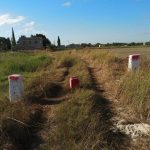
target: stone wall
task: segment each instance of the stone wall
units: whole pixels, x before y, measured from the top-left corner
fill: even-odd
[[[18,42],[15,48],[17,50],[36,50],[43,49],[43,42],[42,38],[38,37],[32,37],[28,38],[26,37],[22,37],[20,38],[19,38]]]

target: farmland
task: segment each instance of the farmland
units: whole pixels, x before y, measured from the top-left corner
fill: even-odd
[[[150,55],[149,50],[150,48],[148,47],[134,47],[136,48],[132,47],[134,48],[116,48],[112,49],[112,52],[116,54],[117,56],[122,57],[128,57],[128,55],[133,54],[137,54],[138,53],[144,56],[149,56]]]
[[[150,149],[149,139],[149,135],[144,135],[140,136],[135,139],[116,128],[118,122],[125,120],[123,125],[145,123],[150,124],[150,84],[149,61],[150,49],[148,48],[118,48],[116,49],[97,49],[71,50],[56,52],[19,53],[1,53],[0,58],[0,85],[1,89],[0,94],[0,149],[20,149],[24,150],[33,149],[45,150],[52,149],[74,149],[78,150],[87,149],[96,149],[94,150],[103,149],[113,150],[128,149]],[[8,87],[8,81],[7,76],[16,73],[23,74],[24,80],[25,92],[23,100],[14,104],[9,102]],[[142,55],[140,69],[139,71],[133,73],[127,71],[128,54],[139,53]],[[78,89],[70,90],[68,84],[70,76],[77,76],[80,80],[80,88]]]

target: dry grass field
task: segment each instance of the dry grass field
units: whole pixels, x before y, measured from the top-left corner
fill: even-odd
[[[1,55],[0,59],[2,60],[0,72],[1,74],[0,82],[0,87],[5,87],[0,97],[0,149],[6,148],[9,150],[28,150],[32,149],[43,150],[58,150],[62,149],[66,150],[70,149],[79,150],[87,150],[91,149],[96,150],[122,150],[127,149],[135,150],[137,149],[150,150],[150,139],[149,134],[141,134],[133,139],[131,135],[124,132],[117,127],[120,121],[124,120],[123,126],[145,123],[150,124],[150,75],[149,66],[150,60],[148,57],[150,53],[149,48],[118,48],[116,49],[103,49],[66,50],[66,51],[33,53],[25,54],[9,53]],[[6,76],[11,73],[21,73],[25,78],[25,93],[23,101],[13,104],[10,103],[8,97],[8,83]],[[128,54],[138,53],[142,55],[140,71],[131,73],[127,71]],[[77,76],[80,80],[80,88],[78,89],[70,90],[68,84],[70,76]],[[20,61],[24,59],[24,63]]]
[[[150,54],[150,47],[138,47],[134,48],[120,48],[112,49],[110,50],[118,56],[124,57],[128,57],[128,55],[133,54],[140,54],[144,56],[149,56]]]

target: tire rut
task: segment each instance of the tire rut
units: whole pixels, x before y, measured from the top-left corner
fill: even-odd
[[[44,129],[49,127],[49,125],[47,125],[49,120],[48,120],[50,116],[48,116],[48,113],[52,111],[52,108],[61,103],[66,99],[66,94],[64,97],[64,92],[62,96],[62,94],[54,98],[47,98],[35,99],[37,100],[29,103],[27,104],[32,106],[29,107],[33,107],[30,116],[29,114],[29,118],[26,123],[22,124],[20,124],[20,122],[14,119],[15,120],[7,120],[8,124],[9,122],[10,124],[5,131],[6,133],[13,145],[13,148],[15,150],[29,150],[40,149],[41,146],[44,142],[43,137],[42,139],[41,133],[46,130],[48,129]],[[69,69],[67,69],[64,73],[62,77],[58,82],[63,83],[63,82],[68,74],[69,73]],[[5,148],[3,149],[9,150],[13,149],[11,147],[10,149],[7,145],[3,147]],[[58,91],[55,92],[59,92],[59,89]]]
[[[99,132],[102,132],[103,140],[106,141],[107,145],[108,146],[110,150],[124,150],[129,148],[130,142],[130,138],[126,135],[117,130],[114,124],[113,118],[114,118],[116,114],[115,115],[115,110],[112,106],[112,102],[110,100],[103,96],[103,92],[105,92],[101,87],[101,86],[98,81],[96,75],[95,68],[93,68],[89,66],[88,69],[89,73],[91,77],[91,80],[93,85],[93,89],[95,90],[97,96],[96,105],[95,107],[97,107],[96,109],[98,110],[100,115],[99,122],[99,123],[101,127],[101,131]]]

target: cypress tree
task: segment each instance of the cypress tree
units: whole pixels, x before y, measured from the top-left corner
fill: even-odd
[[[58,37],[57,44],[59,48],[61,46],[61,42],[59,36]]]
[[[11,42],[9,38],[6,39],[7,46],[7,50],[10,50],[11,48]]]
[[[12,27],[12,33],[11,44],[11,48],[15,47],[16,45],[16,43],[14,31]]]

